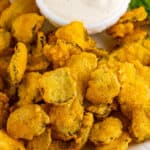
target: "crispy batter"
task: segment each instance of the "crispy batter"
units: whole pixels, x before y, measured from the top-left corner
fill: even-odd
[[[40,73],[36,72],[31,72],[26,74],[24,79],[23,80],[23,81],[19,87],[18,91],[19,101],[17,104],[20,106],[27,105],[25,104],[30,104],[38,102],[40,100],[41,100],[39,89],[39,85],[38,80],[40,79],[41,75]]]
[[[7,74],[7,70],[9,65],[10,59],[11,61],[11,56],[1,56],[0,59],[0,65],[1,63],[0,68],[0,75],[5,78],[6,78]]]
[[[0,31],[0,54],[7,53],[9,52],[6,52],[10,45],[11,37],[10,33],[7,31],[1,28]]]
[[[39,15],[35,13],[29,13],[27,14],[23,14],[18,17],[14,20],[13,19],[12,26],[12,33],[15,38],[20,42],[22,42],[27,43],[32,42],[33,38],[40,28],[41,28],[44,21],[44,17]]]
[[[76,44],[83,49],[90,48],[96,47],[95,46],[95,41],[94,41],[88,36],[86,31],[82,23],[80,22],[75,21],[71,23],[58,29],[55,34],[56,38],[59,39],[63,40],[67,42]]]
[[[45,132],[39,136],[35,137],[30,141],[28,142],[27,146],[27,150],[49,150],[49,148],[51,144],[52,139],[51,138],[51,131],[52,130],[49,129],[45,130]]]
[[[131,118],[131,115],[133,111],[139,107],[144,109],[146,107],[150,104],[150,92],[149,94],[150,89],[148,83],[142,77],[138,75],[133,65],[134,64],[125,63],[121,69],[120,72],[120,79],[122,83],[121,88],[121,90],[119,96],[119,101],[121,108],[122,111],[124,115],[125,115],[129,118]]]
[[[147,19],[148,14],[147,13],[144,7],[139,7],[139,8],[129,11],[126,13],[124,13],[126,14],[122,16],[119,21],[120,23],[129,21],[133,22],[140,21],[145,21],[143,20]]]
[[[86,91],[87,85],[87,83],[90,77],[90,73],[97,67],[97,58],[94,54],[85,52],[83,52],[77,55],[73,55],[68,61],[66,65],[70,68],[71,72],[72,75],[77,82],[77,92],[78,98],[82,101]]]
[[[20,138],[30,140],[32,140],[34,136],[38,136],[42,134],[45,130],[46,129],[46,125],[49,124],[49,118],[47,114],[43,111],[39,105],[33,104],[29,104],[31,105],[25,105],[17,109],[13,112],[10,115],[7,122],[7,130],[8,134],[17,139]],[[21,130],[18,130],[19,129]]]
[[[110,28],[108,29],[108,33],[114,37],[115,38],[123,38],[128,35],[134,34],[134,31],[137,27],[137,22],[141,22],[147,19],[148,14],[147,13],[144,7],[142,7],[129,11],[122,16],[118,22],[119,23],[117,23]]]
[[[8,104],[9,100],[6,94],[0,92],[0,129],[7,127],[6,126],[7,119],[8,117],[9,111],[8,108],[9,110],[9,105]]]
[[[3,150],[25,150],[25,148],[21,142],[20,144],[20,142],[13,139],[7,135],[4,131],[0,130],[0,149]]]
[[[0,13],[2,13],[10,4],[9,0],[1,0],[0,3]]]
[[[70,71],[70,69],[66,67],[67,68],[63,68],[57,69],[56,70],[44,73],[39,81],[39,86],[41,93],[42,96],[45,102],[50,103],[56,104],[63,103],[67,102],[76,97],[76,83],[72,77]]]
[[[22,14],[34,12],[38,12],[38,9],[35,3],[35,0],[14,0],[14,2],[7,8],[3,11],[0,17],[0,27],[6,28],[9,29],[11,28],[12,22],[15,18]]]
[[[104,144],[109,144],[116,139],[120,137],[119,136],[122,134],[122,125],[121,121],[117,118],[113,117],[109,117],[105,119],[101,122],[95,123],[92,129],[89,137],[90,141],[94,143],[95,145]]]
[[[133,139],[137,142],[141,142],[145,140],[148,140],[150,137],[150,116],[148,115],[148,111],[150,111],[150,105],[147,105],[147,108],[144,110],[140,108],[140,107],[134,110],[132,114],[132,124],[130,130],[130,131],[134,137],[136,139]]]
[[[128,146],[131,141],[131,139],[128,134],[124,132],[119,138],[111,142],[110,144],[97,146],[96,149],[97,150],[127,150],[128,148]]]
[[[72,103],[70,104],[54,106],[50,107],[49,112],[50,121],[52,126],[52,136],[53,134],[54,138],[59,139],[66,141],[71,140],[69,139],[75,138],[76,134],[76,133],[80,128],[80,122],[82,121],[83,117],[83,107],[78,99],[74,99]],[[63,117],[60,117],[61,116]]]
[[[110,113],[112,109],[112,105],[102,104],[98,105],[91,105],[86,108],[86,110],[94,114],[95,117],[99,118],[103,118],[107,117]]]
[[[81,51],[81,49],[75,45],[71,44],[61,40],[56,40],[58,41],[54,44],[48,45],[48,44],[44,46],[44,54],[49,61],[52,62],[53,66],[53,68],[56,68],[64,66],[68,59],[70,59],[70,57],[74,54],[79,54]]]
[[[113,57],[119,61],[124,62],[131,62],[135,60],[139,60],[143,65],[149,65],[150,63],[150,50],[145,47],[140,43],[142,42],[135,42],[137,43],[132,43],[125,45],[119,49],[113,52],[110,56],[111,57]]]
[[[14,85],[18,83],[22,80],[24,73],[26,69],[27,61],[27,57],[28,51],[26,45],[22,43],[17,43],[16,47],[15,48],[15,52],[12,57],[8,68],[8,72],[10,76],[11,82]]]
[[[70,149],[78,150],[82,149],[86,142],[87,142],[89,134],[91,130],[94,120],[93,114],[91,113],[86,113],[83,118],[83,119],[80,130],[78,131],[77,136],[75,139],[75,143],[74,141],[71,145],[71,148]]]
[[[88,87],[86,95],[87,100],[94,104],[103,104],[101,103],[108,104],[106,103],[111,104],[113,102],[113,98],[119,94],[120,88],[120,84],[118,80],[116,75],[113,72],[113,71],[107,68],[100,68],[91,73],[91,77],[88,83]]]

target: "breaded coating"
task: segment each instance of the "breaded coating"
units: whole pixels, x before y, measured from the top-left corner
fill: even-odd
[[[6,78],[8,72],[8,68],[10,60],[11,60],[11,56],[0,56],[0,65],[1,63],[0,68],[0,75],[5,78]]]
[[[144,78],[144,79],[148,84],[150,87],[150,77],[149,79],[150,75],[150,67],[149,66],[145,66],[143,65],[138,61],[133,61],[134,67],[136,68],[136,72],[142,77]]]
[[[113,57],[119,61],[124,62],[131,62],[135,60],[139,60],[143,65],[149,65],[150,63],[150,50],[144,47],[140,42],[135,42],[137,43],[132,43],[125,45],[119,49],[113,52],[110,56],[111,57]]]
[[[51,144],[52,139],[51,138],[51,130],[50,129],[46,129],[48,130],[44,130],[46,131],[39,136],[35,137],[30,141],[28,141],[27,148],[27,150],[49,150],[49,148]]]
[[[47,59],[43,56],[28,55],[28,58],[27,71],[32,72],[38,72],[36,71],[41,72],[46,71],[50,64],[48,60],[47,62]]]
[[[40,56],[44,55],[43,54],[43,49],[46,43],[46,37],[44,33],[40,31],[37,33],[37,37],[36,46],[32,51],[32,54],[37,57]]]
[[[18,83],[22,80],[25,70],[26,70],[27,60],[28,51],[26,45],[22,43],[17,43],[16,47],[15,48],[15,52],[12,57],[8,68],[8,72],[10,77],[11,83],[14,85]]]
[[[1,27],[9,29],[11,28],[12,22],[14,19],[22,14],[34,12],[38,12],[38,7],[36,5],[35,0],[14,0],[14,2],[7,8],[3,11],[0,17],[0,27]],[[24,29],[21,33],[24,33],[26,32],[22,32],[24,31]]]
[[[131,22],[126,22],[124,23],[120,23],[113,26],[108,30],[108,33],[112,35],[114,37],[121,37],[122,38],[128,35],[133,33],[134,29],[134,24]]]
[[[83,52],[77,55],[73,55],[68,61],[66,65],[70,68],[72,76],[76,79],[77,83],[78,97],[82,100],[84,95],[85,95],[88,79],[89,81],[91,71],[93,71],[97,66],[97,58],[94,54],[85,52]]]
[[[6,126],[7,119],[9,114],[9,103],[8,105],[9,100],[6,94],[0,92],[0,129],[7,127]]]
[[[44,101],[48,103],[59,104],[67,102],[76,97],[76,83],[74,79],[73,79],[71,75],[70,70],[70,69],[66,67],[64,68],[60,68],[53,71],[48,72],[44,73],[40,79],[39,80],[39,88],[41,92],[42,98],[43,96]]]
[[[76,134],[76,133],[80,128],[81,121],[83,120],[83,113],[84,109],[82,105],[81,105],[79,100],[75,98],[71,104],[60,105],[56,106],[51,106],[49,110],[49,114],[52,130],[52,134],[55,140],[56,139],[60,139],[66,141],[71,140],[69,139],[75,138]]]
[[[144,7],[143,6],[138,8],[137,8],[127,12],[120,18],[119,22],[121,23],[129,21],[133,22],[140,21],[145,21],[143,20],[147,19],[148,14],[147,13]]]
[[[48,150],[73,150],[69,148],[70,143],[62,141],[63,140],[53,140]]]
[[[9,32],[1,28],[0,31],[0,54],[7,53],[9,53],[5,51],[8,49],[10,45],[11,36]]]
[[[40,28],[41,28],[44,21],[44,16],[41,16],[35,13],[26,13],[28,14],[23,14],[18,17],[14,20],[13,19],[12,26],[12,32],[13,36],[18,40],[16,41],[27,43],[32,42],[33,38]]]
[[[139,29],[135,29],[132,34],[128,35],[126,35],[122,40],[121,38],[121,43],[122,45],[131,44],[131,43],[145,40],[148,34],[145,30]]]
[[[32,48],[31,47],[31,51],[32,53],[28,56],[28,60],[27,71],[41,71],[39,72],[43,71],[42,72],[47,70],[47,69],[50,64],[50,63],[44,55],[43,50],[44,47],[46,43],[46,37],[43,32],[39,32],[37,33],[37,37],[36,46]]]
[[[0,13],[2,13],[10,4],[9,0],[0,0]]]
[[[147,105],[147,108],[145,110],[140,108],[140,107],[136,109],[135,108],[132,114],[132,121],[130,129],[130,132],[133,136],[135,141],[137,142],[141,142],[149,139],[150,137],[150,112],[149,114],[150,110],[150,105]]]
[[[113,98],[119,94],[120,88],[120,84],[118,80],[116,75],[114,74],[112,70],[107,68],[101,68],[103,67],[96,69],[95,71],[91,73],[91,77],[88,83],[88,87],[86,95],[87,100],[94,104],[103,104],[101,103],[108,104],[106,103],[111,104],[113,102]]]
[[[97,146],[96,149],[97,150],[128,150],[129,144],[131,142],[131,138],[129,136],[125,131],[119,138],[111,142],[110,144]]]
[[[128,72],[126,70],[127,70],[127,66],[125,69],[124,67],[126,73],[125,73],[122,68],[122,74],[120,76],[122,82],[120,94],[119,92],[119,101],[121,108],[121,110],[125,116],[126,116],[130,119],[131,119],[131,115],[133,111],[139,107],[143,109],[144,108],[150,104],[150,92],[149,94],[150,89],[149,86],[146,81],[135,72],[136,74],[137,75],[133,74],[132,76],[131,71],[132,73],[131,66],[128,71]],[[130,73],[131,74],[126,74],[127,73]],[[127,65],[129,64],[124,64]]]
[[[76,44],[83,49],[95,47],[95,41],[94,41],[88,36],[86,31],[82,23],[77,21],[75,21],[65,26],[61,27],[56,31],[55,35],[57,39],[59,39],[63,40],[67,42]]]
[[[44,57],[45,55],[47,59],[51,62],[52,62],[53,66],[53,68],[56,68],[64,66],[68,59],[70,59],[70,57],[74,54],[79,54],[81,51],[81,49],[75,45],[74,45],[70,43],[68,43],[62,40],[56,40],[58,41],[54,44],[50,44],[52,45],[46,44],[44,47]]]
[[[0,130],[0,149],[3,150],[25,150],[25,148],[22,143],[21,143],[18,141],[13,139],[7,135],[4,131]]]
[[[89,137],[89,140],[95,144],[95,145],[104,144],[109,144],[116,139],[119,138],[122,133],[122,127],[123,129],[122,123],[118,118],[112,117],[109,117],[105,118],[102,122],[98,122],[94,124]]]
[[[87,111],[93,113],[96,118],[103,118],[107,117],[110,113],[112,109],[112,105],[102,104],[98,105],[91,105],[86,108]]]
[[[19,100],[17,104],[20,106],[24,106],[23,105],[35,103],[39,101],[41,97],[40,96],[39,85],[38,81],[41,77],[41,74],[37,72],[29,72],[31,73],[27,73],[24,78],[23,81],[19,87],[18,92],[18,94]]]
[[[49,118],[47,114],[43,111],[39,105],[33,104],[29,104],[31,105],[25,105],[17,109],[13,112],[10,115],[7,122],[7,131],[9,135],[17,139],[19,138],[23,139],[32,140],[34,136],[38,136],[42,134],[45,130],[46,129],[46,125],[49,124]]]
[[[84,115],[80,130],[78,131],[77,136],[75,139],[75,142],[72,143],[70,149],[78,150],[82,149],[85,144],[87,141],[91,130],[93,125],[94,119],[94,118],[92,113],[85,113],[85,115]]]
[[[108,33],[114,37],[115,38],[124,38],[125,36],[133,34],[134,31],[137,27],[137,22],[141,22],[147,19],[148,14],[147,13],[144,7],[141,7],[137,8],[133,10],[129,11],[122,16],[118,22],[119,23],[117,23],[110,28],[108,29]]]

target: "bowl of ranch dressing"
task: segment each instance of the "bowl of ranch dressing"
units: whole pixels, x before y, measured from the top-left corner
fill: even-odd
[[[75,20],[82,21],[90,34],[100,32],[104,30],[112,25],[117,22],[120,17],[124,14],[128,7],[130,0],[36,0],[36,2],[42,14],[47,17],[47,18],[53,25],[57,26],[61,26],[70,23],[70,22]]]

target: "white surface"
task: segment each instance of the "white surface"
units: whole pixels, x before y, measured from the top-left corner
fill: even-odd
[[[97,17],[98,13],[98,11],[94,12],[96,13],[96,22],[90,22],[90,23],[83,19],[84,20],[80,19],[83,17],[84,14],[84,18],[90,15],[92,15],[88,18],[92,18],[93,16],[93,12],[90,12],[91,11],[93,10],[91,5],[85,8],[86,10],[86,12],[84,10],[81,14],[81,17],[79,17],[80,11],[77,15],[74,14],[71,19],[69,17],[65,18],[61,16],[65,16],[67,15],[62,13],[67,12],[71,15],[71,11],[73,10],[74,12],[79,10],[81,11],[82,7],[81,9],[80,6],[76,5],[77,4],[76,1],[72,0],[71,1],[74,1],[74,2],[71,8],[71,4],[67,10],[67,5],[63,4],[65,5],[61,4],[60,7],[58,2],[66,1],[70,1],[70,0],[57,0],[53,3],[51,2],[55,0],[36,0],[36,2],[38,6],[40,9],[41,13],[45,15],[55,26],[59,26],[64,25],[68,23],[73,20],[77,20],[83,21],[87,29],[90,34],[100,32],[104,30],[115,23],[124,13],[127,10],[130,0],[119,0],[119,3],[118,0],[105,0],[106,2],[110,1],[110,3],[108,3],[107,2],[108,8],[105,5],[106,9],[100,9],[100,5],[98,8],[99,8],[99,17]],[[45,3],[45,1],[49,1],[49,5],[51,4],[56,7],[57,6],[60,8],[58,9],[56,14],[56,9],[57,8],[53,9]],[[99,2],[101,1],[105,1],[103,0],[99,0]],[[66,11],[62,11],[63,8]],[[89,12],[88,13],[87,10],[88,8],[89,10]],[[114,1],[115,1],[116,4],[114,5]],[[93,2],[93,0],[89,0],[92,2]],[[61,11],[58,13],[59,9]],[[105,15],[100,15],[103,13]],[[63,14],[62,15],[59,14],[61,13]],[[109,14],[108,15],[106,15],[107,13]],[[111,2],[112,2],[113,2],[112,5]],[[108,13],[108,9],[109,11],[109,13]],[[84,1],[86,0],[81,0]],[[86,14],[87,12],[87,15]],[[95,18],[95,15],[94,16]]]

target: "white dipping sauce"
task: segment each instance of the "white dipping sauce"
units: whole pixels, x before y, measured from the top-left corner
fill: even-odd
[[[123,5],[125,0],[44,0],[44,2],[51,11],[52,11],[58,16],[68,21],[79,20],[83,21],[86,24],[97,23],[102,21],[107,18],[111,17],[116,11],[120,11],[120,6],[122,9],[122,3]]]
[[[107,27],[111,25],[116,22],[123,13],[127,10],[128,6],[128,4],[130,0],[36,0],[39,7],[41,11],[42,12],[49,18],[53,21],[59,24],[63,25],[72,21],[77,20],[84,22],[87,28],[94,28],[99,26],[99,24],[103,24],[103,28]]]

